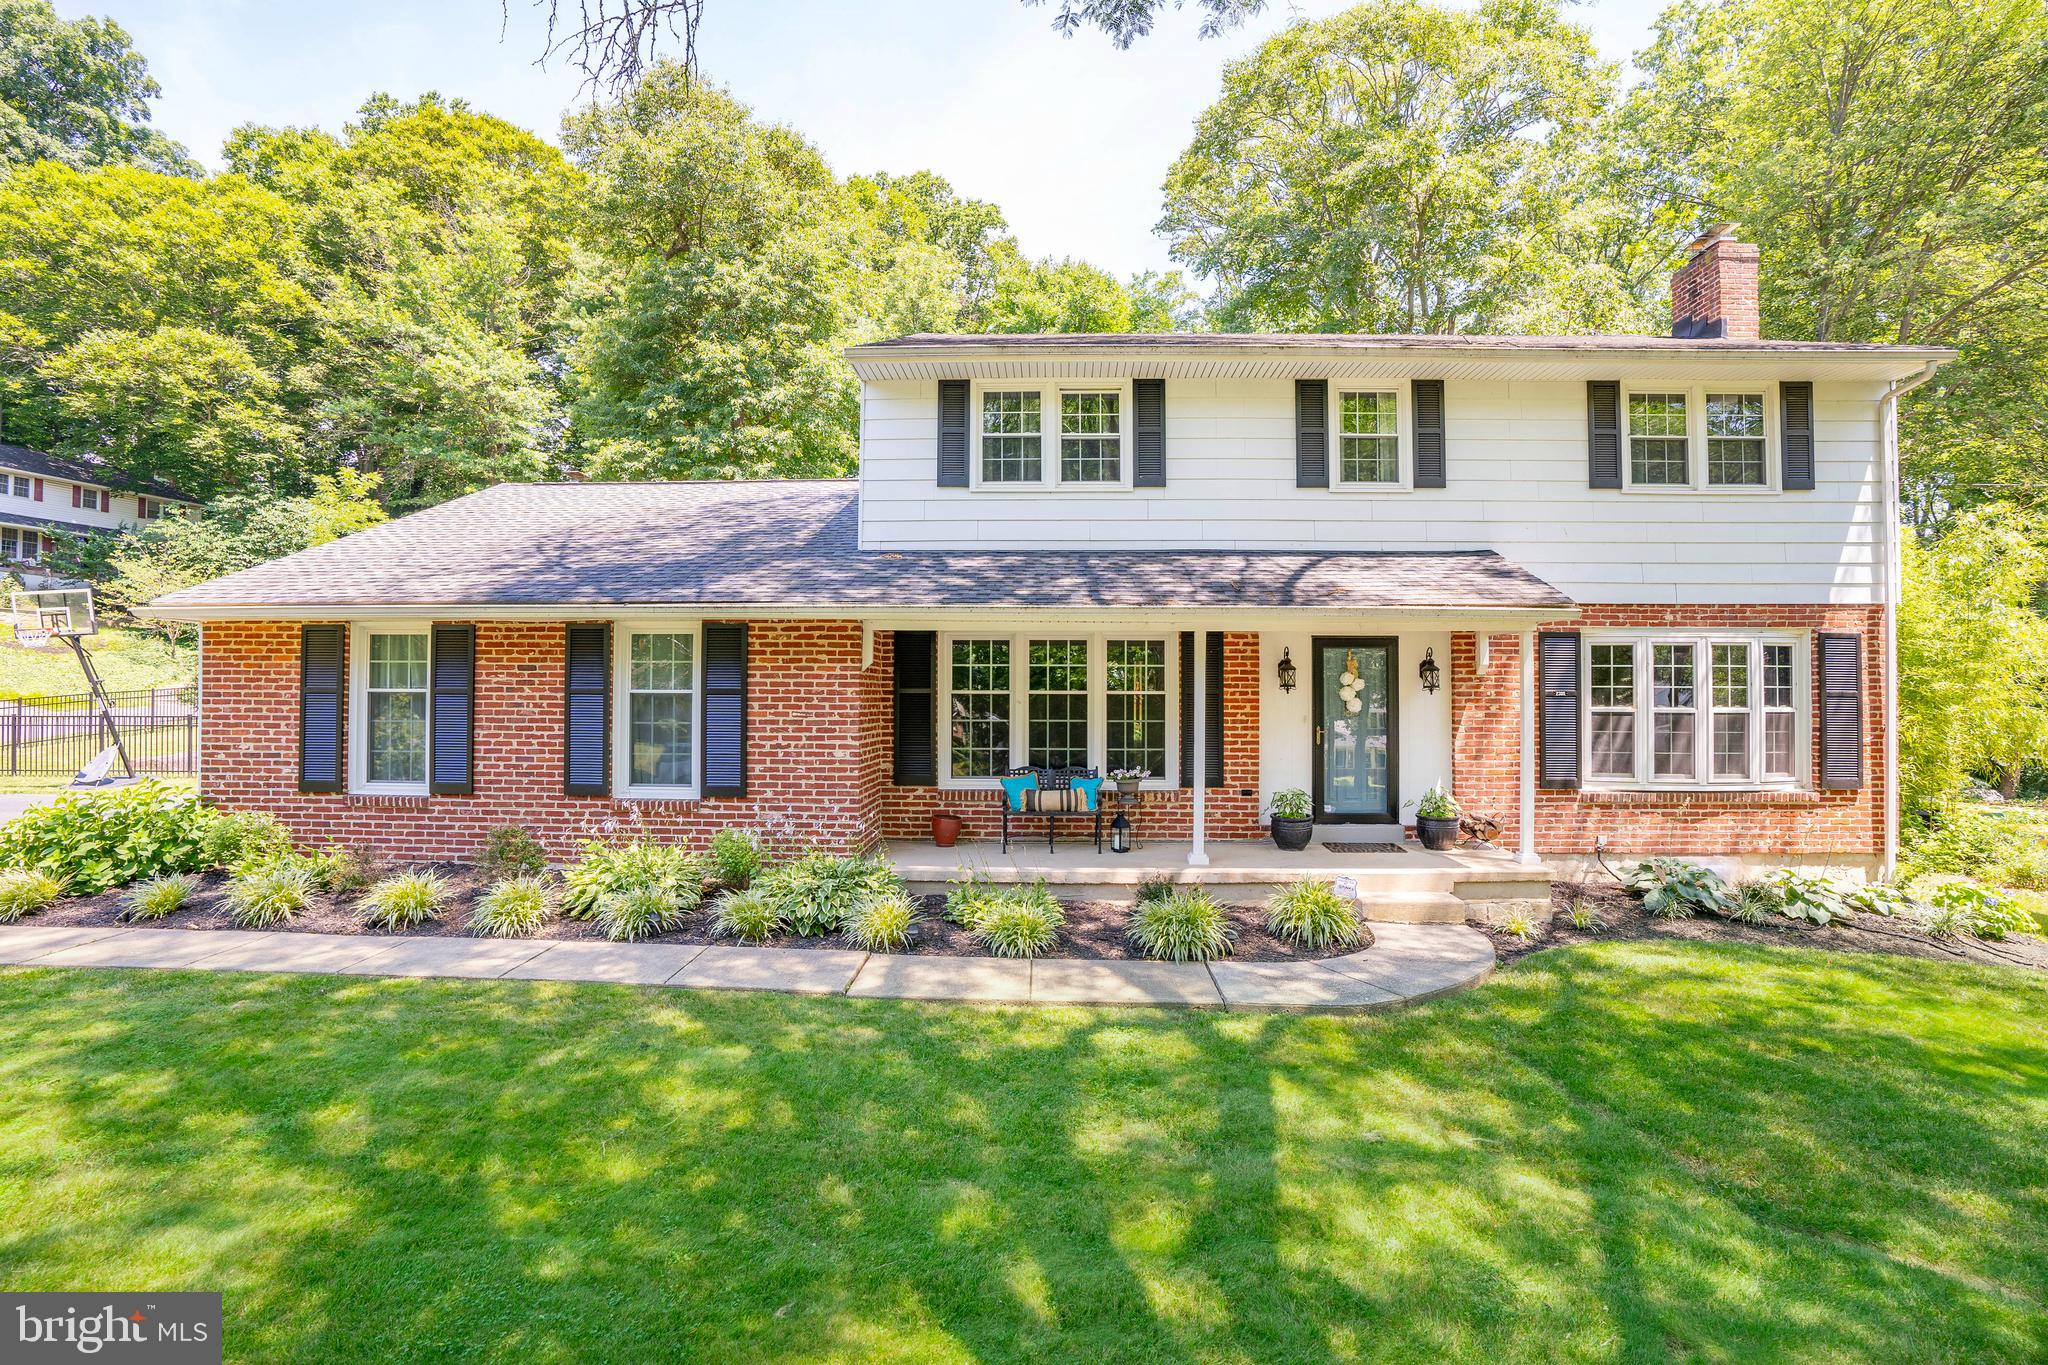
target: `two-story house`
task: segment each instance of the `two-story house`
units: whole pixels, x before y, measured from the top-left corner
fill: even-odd
[[[44,568],[59,534],[122,530],[143,524],[176,507],[193,505],[195,501],[165,481],[137,476],[116,467],[63,458],[21,445],[0,442],[0,567],[15,573],[31,589],[49,586],[58,580]]]
[[[970,839],[995,833],[1002,777],[1025,767],[1149,773],[1129,812],[1139,839],[1203,865],[1217,841],[1260,840],[1275,791],[1308,789],[1324,844],[1398,838],[1419,794],[1437,782],[1504,826],[1501,843],[1520,857],[1663,852],[1878,868],[1896,848],[1892,612],[1898,596],[1895,428],[1898,397],[1953,355],[1945,349],[1759,340],[1756,250],[1721,232],[1703,239],[1674,283],[1675,336],[917,335],[850,349],[862,387],[860,477],[841,481],[502,486],[159,600],[154,612],[204,625],[202,790],[229,805],[272,810],[304,834],[420,856],[467,856],[499,824],[528,825],[562,853],[580,833],[623,827],[693,841],[726,824],[762,825],[833,847],[927,840],[934,811],[960,814]]]

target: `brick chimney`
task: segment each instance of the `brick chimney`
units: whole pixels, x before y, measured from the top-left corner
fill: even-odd
[[[1735,240],[1736,223],[1723,223],[1710,228],[1689,244],[1687,262],[1674,276],[1671,283],[1672,335],[1679,338],[1761,339],[1758,294],[1760,249],[1755,245]]]

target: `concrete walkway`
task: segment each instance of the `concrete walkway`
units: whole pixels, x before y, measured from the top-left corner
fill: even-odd
[[[1301,962],[1178,964],[1148,961],[1028,960],[876,954],[838,950],[437,937],[377,937],[279,932],[108,927],[0,926],[0,964],[64,967],[144,967],[379,976],[583,981],[955,1002],[1170,1006],[1337,1012],[1391,1008],[1448,993],[1485,979],[1495,962],[1487,937],[1464,925],[1375,923],[1373,947],[1347,956]]]

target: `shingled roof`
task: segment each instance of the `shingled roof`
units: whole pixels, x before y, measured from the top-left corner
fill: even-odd
[[[134,475],[114,466],[65,458],[32,448],[0,441],[0,468],[68,482],[138,493],[167,500],[189,502],[196,501],[165,480]]]
[[[1223,608],[1240,607],[1561,609],[1573,603],[1549,584],[1489,551],[1405,553],[962,551],[882,552],[857,547],[857,485],[851,480],[615,484],[503,484],[312,549],[158,598],[151,609],[194,618],[216,613],[454,607],[574,608],[689,607],[749,608]]]

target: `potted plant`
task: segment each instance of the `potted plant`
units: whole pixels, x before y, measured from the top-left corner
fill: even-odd
[[[1142,782],[1150,777],[1149,770],[1141,768],[1118,768],[1110,770],[1109,776],[1120,795],[1128,797],[1138,795]]]
[[[1461,811],[1459,805],[1440,783],[1427,790],[1417,804],[1416,830],[1418,838],[1425,849],[1432,851],[1448,851],[1455,846],[1459,832]]]
[[[1270,805],[1272,834],[1277,847],[1287,851],[1301,851],[1307,847],[1312,837],[1314,826],[1312,801],[1307,791],[1300,789],[1286,789],[1273,794]]]
[[[932,838],[935,845],[941,848],[951,848],[955,845],[962,831],[962,819],[957,814],[947,811],[934,811],[931,817]]]

